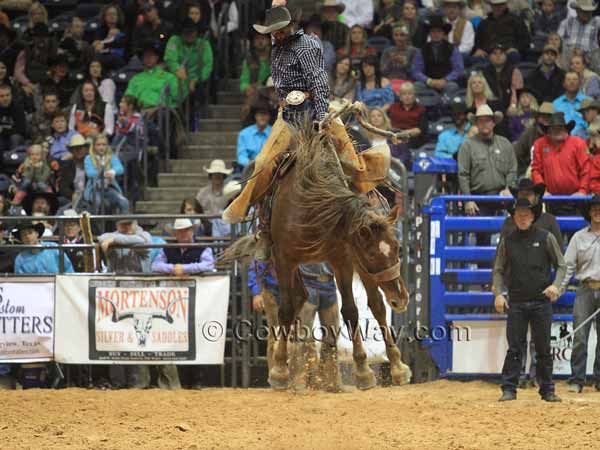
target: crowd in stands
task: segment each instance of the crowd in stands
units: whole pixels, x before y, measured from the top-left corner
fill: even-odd
[[[567,4],[553,0],[529,2],[517,0],[323,0],[314,16],[299,18],[302,29],[321,38],[324,63],[330,79],[330,105],[358,99],[369,108],[369,122],[381,129],[407,132],[411,139],[402,142],[383,139],[352,124],[350,131],[359,151],[385,142],[410,171],[413,159],[420,153],[458,160],[458,177],[444,189],[465,194],[507,194],[521,176],[530,175],[536,183],[544,183],[549,194],[574,195],[600,193],[600,158],[594,155],[600,145],[600,58],[598,5],[591,0],[575,0]],[[156,183],[158,163],[166,144],[157,123],[160,110],[180,111],[184,101],[190,101],[188,123],[196,124],[209,98],[220,33],[230,36],[235,55],[243,46],[237,37],[240,21],[237,3],[220,0],[153,0],[81,1],[75,10],[54,18],[39,1],[14,1],[0,13],[0,208],[2,215],[77,215],[84,210],[97,213],[129,213],[140,198],[144,176],[151,186]],[[270,74],[270,36],[249,32],[248,49],[239,63],[242,123],[234,167],[217,158],[205,169],[210,181],[194,198],[181,199],[181,214],[220,214],[241,189],[237,179],[259,154],[279,111],[279,99]],[[131,251],[111,244],[161,242],[132,220],[116,222],[116,231],[99,236],[107,270],[122,273],[192,273],[214,269],[212,252]],[[231,232],[223,220],[199,221],[184,219],[166,228],[180,244],[205,237],[222,238]],[[39,252],[23,251],[13,265],[18,273],[57,273],[57,251]],[[57,234],[56,224],[42,222],[16,227],[12,237],[29,244]],[[105,374],[101,382],[115,386],[148,386],[148,368],[133,367],[131,373]],[[64,225],[65,242],[81,242],[81,231],[76,221]],[[83,271],[80,252],[68,252],[64,271]],[[493,207],[466,202],[466,214],[497,214]],[[159,377],[165,385],[177,386],[176,373],[167,366]],[[557,215],[576,212],[573,204],[557,205]],[[148,174],[141,168],[145,153],[149,160]]]

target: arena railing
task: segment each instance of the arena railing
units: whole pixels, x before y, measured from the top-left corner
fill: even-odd
[[[202,276],[230,275],[230,293],[228,319],[228,324],[226,328],[226,351],[229,344],[229,355],[225,354],[224,363],[220,368],[220,382],[222,386],[240,387],[250,387],[250,344],[237,342],[234,336],[233,323],[243,320],[252,320],[252,314],[250,306],[251,299],[249,290],[247,286],[247,271],[237,262],[232,264],[227,268],[219,267],[216,272],[207,273]],[[64,259],[65,251],[73,248],[94,250],[98,249],[98,244],[64,244],[64,233],[63,222],[75,220],[73,216],[0,216],[0,224],[10,225],[23,222],[46,221],[58,223],[58,239],[55,246],[43,245],[37,245],[7,244],[0,241],[0,250],[17,253],[24,250],[35,249],[51,249],[59,252],[59,274],[64,274]],[[248,228],[246,224],[231,226],[231,235],[227,238],[203,238],[198,242],[191,244],[168,243],[164,244],[149,244],[130,246],[138,249],[177,248],[205,248],[224,249],[240,235],[245,235]],[[193,215],[173,214],[128,214],[124,215],[90,215],[90,223],[127,219],[136,220],[142,222],[149,221],[167,221],[171,223],[178,218],[185,218],[193,220],[209,220],[221,217],[216,215],[197,214]],[[23,274],[5,273],[0,275],[4,277],[19,278],[46,276],[53,276],[58,274]],[[138,277],[149,277],[158,275],[150,273],[128,273],[123,275]],[[104,272],[92,272],[98,275],[108,276],[120,274]],[[44,241],[52,241],[52,238],[43,238]],[[225,378],[229,374],[229,383]],[[111,246],[123,248],[128,246]]]

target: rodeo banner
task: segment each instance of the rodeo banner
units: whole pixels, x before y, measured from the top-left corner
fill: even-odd
[[[53,356],[54,332],[54,285],[53,278],[25,278],[17,279],[5,278],[0,283],[0,362],[35,362],[52,360]]]
[[[183,278],[143,278],[88,275],[82,276],[57,276],[56,281],[57,302],[56,307],[57,324],[55,358],[58,362],[84,364],[128,363],[151,362],[155,364],[167,363],[188,364],[223,364],[225,332],[229,294],[229,276],[218,276]]]

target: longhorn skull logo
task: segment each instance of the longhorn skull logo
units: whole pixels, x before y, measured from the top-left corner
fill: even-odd
[[[171,325],[174,321],[169,309],[180,299],[173,299],[168,305],[165,311],[137,312],[131,312],[123,314],[120,314],[115,303],[107,297],[99,296],[98,298],[108,303],[112,308],[112,322],[115,323],[127,319],[132,318],[138,344],[139,347],[145,347],[148,334],[152,330],[153,318],[164,320]]]

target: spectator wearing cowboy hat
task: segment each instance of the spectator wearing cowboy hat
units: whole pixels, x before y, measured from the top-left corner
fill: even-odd
[[[556,113],[560,112],[564,114],[565,121],[569,122],[573,120],[575,124],[584,127],[586,125],[582,115],[579,111],[582,101],[589,97],[585,96],[581,91],[581,82],[579,76],[576,72],[569,71],[565,75],[563,86],[565,91],[565,94],[557,98],[552,102]]]
[[[469,129],[471,128],[470,124],[467,119],[467,106],[462,102],[451,103],[451,111],[454,127],[444,130],[438,137],[435,149],[434,156],[441,158],[448,158],[452,159],[456,157],[460,147],[467,137]]]
[[[177,107],[178,91],[178,81],[176,76],[166,71],[158,66],[162,53],[160,48],[160,44],[154,41],[147,41],[142,44],[141,51],[142,60],[144,67],[144,71],[135,75],[129,82],[127,89],[124,95],[130,95],[136,98],[142,107],[146,109],[158,107],[162,102],[171,107]],[[167,86],[169,86],[168,92],[164,92]]]
[[[421,50],[417,50],[413,62],[412,76],[417,82],[416,84],[418,89],[434,89],[449,95],[457,91],[459,87],[457,82],[464,74],[463,58],[459,50],[445,39],[446,35],[450,32],[452,25],[445,23],[441,16],[433,16],[425,26],[431,40],[425,44]]]
[[[231,235],[231,225],[220,218],[220,217],[212,220],[211,229],[211,236],[215,238],[220,238],[227,237]],[[226,206],[228,206],[242,190],[242,185],[237,181],[228,181],[225,185],[223,189],[223,197],[225,198]]]
[[[51,249],[34,249],[21,251],[15,259],[15,273],[20,274],[53,274],[60,273],[60,260],[58,251]],[[44,242],[40,240],[44,233],[45,229],[43,223],[33,223],[25,222],[18,225],[16,229],[12,232],[14,237],[26,245],[58,246],[56,243]],[[74,270],[71,262],[67,255],[63,255],[64,273],[72,273]]]
[[[544,183],[549,194],[556,195],[571,195],[576,196],[587,195],[589,189],[590,167],[590,160],[586,142],[582,139],[569,134],[575,125],[573,121],[566,123],[563,113],[554,113],[551,118],[547,127],[547,134],[535,142],[533,147],[532,178],[536,184]],[[549,211],[557,215],[562,215],[575,212],[575,206],[570,204],[561,205],[554,202],[549,204]]]
[[[526,79],[525,85],[535,92],[538,99],[543,102],[551,102],[564,93],[563,83],[564,83],[565,72],[557,66],[556,62],[559,56],[559,51],[554,47],[550,45],[545,45],[543,50],[540,64],[529,75]]]
[[[488,56],[488,49],[492,48],[496,43],[500,43],[506,48],[510,59],[515,62],[526,55],[530,45],[530,35],[526,24],[521,18],[509,12],[507,5],[507,0],[489,0],[493,11],[481,22],[477,28],[475,36],[474,52],[473,56],[483,58]]]
[[[585,99],[581,102],[581,106],[578,110],[582,115],[585,122],[584,126],[577,125],[573,130],[571,134],[581,138],[587,140],[589,136],[588,130],[593,123],[600,123],[600,118],[597,116],[600,112],[600,101],[596,100],[589,99]]]
[[[475,115],[469,113],[468,120],[477,127],[477,134],[465,140],[458,151],[458,176],[460,189],[463,195],[510,195],[509,187],[516,185],[517,177],[517,162],[512,145],[507,139],[494,133],[494,127],[501,121],[503,116],[501,112],[493,112],[488,105],[481,105]],[[497,204],[483,204],[477,205],[473,200],[465,203],[465,212],[469,215],[476,215],[479,211],[480,215],[497,214]],[[488,242],[489,236],[484,241]]]
[[[23,209],[28,217],[38,213],[45,216],[52,216],[56,214],[59,205],[58,200],[55,194],[46,192],[33,192],[26,197],[22,205]]]
[[[535,122],[524,131],[519,138],[516,143],[513,144],[518,164],[518,176],[523,176],[530,169],[532,148],[535,141],[544,136],[551,117],[554,113],[554,109],[551,103],[545,101],[534,115]]]
[[[600,195],[594,195],[591,200],[585,203],[582,213],[589,225],[575,233],[569,243],[565,256],[567,270],[561,286],[561,294],[564,293],[573,274],[579,282],[573,309],[573,329],[575,330],[600,309]],[[587,354],[589,333],[592,322],[590,320],[575,333],[571,359],[571,367],[572,375],[569,381],[569,391],[581,393],[586,381]],[[596,390],[600,392],[600,347],[597,344],[593,372]],[[600,343],[600,316],[596,316],[595,320],[597,339]]]
[[[270,133],[272,128],[270,124],[271,114],[269,106],[262,102],[258,102],[253,105],[252,110],[255,123],[241,130],[238,136],[237,145],[237,164],[243,168],[247,167],[256,157],[260,152]]]
[[[507,48],[501,42],[496,42],[489,50],[489,64],[483,69],[482,73],[495,96],[498,100],[501,111],[506,111],[510,105],[517,105],[517,90],[523,88],[523,78],[521,72],[513,63],[509,61],[507,54]]]
[[[598,71],[599,65],[598,51],[599,47],[597,37],[600,27],[600,17],[594,15],[598,5],[594,0],[577,0],[569,2],[569,8],[576,10],[576,17],[568,17],[563,20],[559,26],[558,33],[562,40],[563,44],[563,59],[569,62],[572,52],[576,49],[580,49],[587,57],[594,69]]]
[[[527,333],[530,324],[537,357],[537,376],[540,386],[539,392],[542,400],[550,402],[558,402],[562,400],[556,396],[552,378],[553,362],[551,348],[552,305],[558,298],[561,285],[565,279],[566,265],[562,255],[562,251],[552,233],[537,227],[534,223],[541,210],[541,204],[535,205],[525,198],[519,198],[515,202],[511,212],[516,228],[511,234],[501,239],[497,249],[493,273],[493,283],[494,305],[498,313],[507,313],[507,326],[506,333],[509,346],[502,370],[502,395],[498,401],[516,400],[516,391],[522,368],[524,344]],[[552,268],[556,269],[556,278],[552,281]],[[508,292],[508,303],[504,292]]]
[[[209,215],[214,215],[219,214],[226,206],[227,201],[223,193],[223,189],[225,182],[225,178],[233,172],[233,169],[228,169],[224,161],[220,159],[216,159],[210,162],[209,168],[203,167],[208,176],[210,184],[200,189],[195,197],[201,205],[205,213]]]
[[[158,254],[152,265],[152,273],[171,274],[175,276],[181,276],[213,271],[215,262],[212,249],[210,248],[163,248]],[[176,219],[172,229],[178,243],[183,244],[196,243],[194,235],[194,226],[191,219]]]
[[[331,42],[336,50],[343,48],[346,44],[349,32],[349,27],[340,21],[338,17],[345,9],[345,5],[337,0],[325,0],[320,4],[318,5],[319,11],[324,20],[323,25],[323,36],[324,40]]]
[[[448,41],[457,48],[464,58],[469,56],[474,46],[475,40],[475,32],[473,26],[470,21],[463,17],[463,11],[466,4],[466,0],[443,0],[444,18],[452,27],[448,34]]]
[[[58,190],[59,202],[63,205],[70,204],[73,209],[78,209],[80,200],[83,196],[87,182],[87,179],[84,166],[84,162],[89,150],[90,144],[84,137],[79,134],[74,134],[67,146],[68,151],[72,156],[70,159],[61,161],[58,173]]]
[[[59,97],[59,106],[62,108],[67,108],[71,103],[71,99],[75,90],[77,85],[73,78],[69,77],[69,63],[66,54],[58,54],[48,61],[48,72],[45,79],[41,81],[41,92],[55,91]]]

